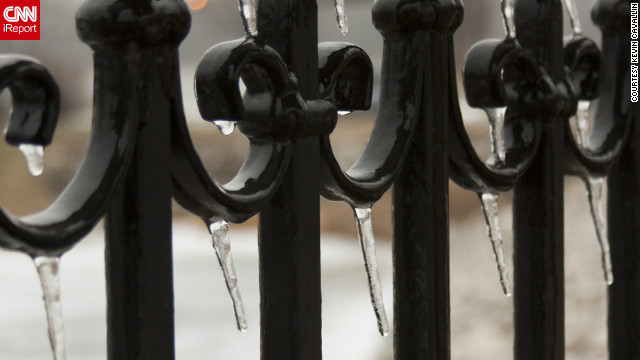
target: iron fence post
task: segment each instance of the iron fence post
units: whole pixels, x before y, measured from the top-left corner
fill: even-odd
[[[437,31],[431,31],[427,34],[423,91],[419,119],[410,147],[401,172],[394,182],[393,195],[393,229],[394,233],[393,248],[394,274],[394,336],[395,360],[450,359],[449,278],[448,180],[447,128],[448,124],[448,76],[446,71],[448,59],[445,34]]]
[[[608,287],[608,341],[609,359],[640,359],[640,207],[640,159],[638,133],[640,121],[637,104],[631,102],[631,30],[631,4],[638,0],[597,0],[592,9],[592,19],[601,29],[602,37],[603,71],[607,70],[608,77],[604,81],[622,85],[616,87],[614,92],[605,95],[611,100],[611,109],[604,109],[603,113],[611,112],[615,116],[624,119],[629,118],[630,128],[626,143],[618,160],[611,169],[608,176],[608,232],[611,251],[611,258],[615,279],[612,285]]]
[[[260,282],[261,304],[261,358],[265,360],[292,360],[296,359],[317,360],[322,359],[321,342],[320,238],[319,221],[319,140],[316,136],[296,140],[296,147],[285,178],[270,202],[260,213],[259,229]],[[315,0],[260,0],[258,7],[258,38],[276,50],[298,78],[299,92],[306,101],[317,98],[318,85],[317,32],[317,5]]]
[[[179,0],[109,1],[86,1],[78,11],[77,26],[81,38],[94,49],[96,83],[110,91],[102,96],[118,98],[118,102],[136,102],[138,112],[125,115],[114,106],[103,109],[104,115],[125,121],[139,121],[134,153],[126,175],[114,193],[105,218],[106,246],[107,324],[107,358],[113,360],[171,360],[175,358],[173,292],[171,204],[172,189],[171,172],[171,141],[170,120],[173,113],[172,102],[179,94],[178,44],[187,34],[190,24],[190,15],[185,3]],[[115,137],[94,140],[119,143],[122,148],[121,139]],[[118,92],[128,88],[134,89],[125,96]]]
[[[521,177],[514,189],[514,216],[513,221],[514,249],[515,360],[564,359],[564,327],[563,204],[564,154],[565,128],[564,119],[551,113],[543,121],[541,128],[542,132],[539,149],[527,172]],[[518,42],[531,52],[557,86],[564,80],[563,51],[562,5],[560,0],[516,0],[515,15]]]
[[[608,339],[609,359],[640,359],[640,207],[640,157],[637,130],[640,125],[640,118],[637,111],[633,115],[633,124],[628,143],[620,158],[609,174],[608,185],[608,225],[613,269],[615,280],[608,290]]]
[[[174,359],[174,337],[171,217],[171,165],[170,160],[169,102],[162,92],[158,77],[152,85],[152,95],[150,120],[139,129],[135,152],[131,167],[122,184],[115,193],[105,221],[106,237],[106,265],[107,287],[108,359],[113,360],[133,359],[162,360]]]

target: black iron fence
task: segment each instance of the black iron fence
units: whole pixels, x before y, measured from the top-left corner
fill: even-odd
[[[178,46],[189,30],[190,14],[183,0],[86,0],[77,13],[78,36],[93,49],[95,71],[93,128],[86,157],[72,182],[51,206],[38,214],[19,218],[0,211],[0,246],[32,255],[43,281],[54,359],[65,358],[56,272],[59,257],[81,240],[106,213],[106,246],[108,359],[174,359],[174,343],[171,225],[171,198],[208,224],[233,303],[239,329],[247,328],[226,232],[229,222],[240,223],[259,213],[261,359],[321,359],[321,316],[319,196],[350,204],[357,221],[373,305],[381,335],[393,327],[395,359],[450,359],[448,179],[478,194],[483,207],[505,295],[513,293],[515,308],[515,359],[564,359],[563,179],[566,175],[580,177],[585,182],[600,243],[604,277],[609,287],[609,359],[640,359],[640,159],[636,135],[637,68],[633,68],[632,2],[628,0],[596,0],[591,17],[602,31],[602,49],[583,35],[574,2],[565,0],[573,33],[564,39],[562,0],[502,0],[506,38],[479,42],[468,53],[462,78],[469,105],[486,110],[491,126],[492,154],[486,162],[477,155],[464,128],[456,87],[453,36],[464,17],[461,0],[376,0],[372,6],[373,22],[384,38],[380,101],[377,118],[364,152],[349,170],[340,169],[329,140],[340,114],[370,108],[374,72],[367,53],[349,43],[318,43],[316,1],[240,0],[242,17],[247,34],[245,38],[216,45],[205,53],[196,71],[196,92],[200,113],[226,133],[237,127],[251,141],[247,158],[235,178],[224,186],[210,177],[192,143],[184,117],[180,86]],[[59,110],[59,89],[47,70],[34,59],[13,55],[0,56],[0,82],[12,92],[14,108],[5,139],[25,152],[31,173],[39,174],[43,148],[51,142]],[[394,324],[387,321],[378,278],[369,209],[393,184]],[[498,193],[514,189],[514,263],[513,290],[507,273],[496,215]],[[347,31],[343,0],[335,0],[339,27]],[[608,225],[603,212],[605,178],[608,184]],[[593,122],[587,118],[592,100],[599,99]]]

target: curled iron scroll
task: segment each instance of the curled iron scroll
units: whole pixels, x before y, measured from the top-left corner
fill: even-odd
[[[120,57],[114,55],[109,61],[125,73],[120,78],[102,69],[96,68],[96,93],[93,124],[87,154],[75,176],[60,196],[46,209],[39,213],[23,217],[18,217],[0,210],[0,247],[26,252],[33,256],[42,255],[57,255],[67,250],[88,233],[102,216],[110,195],[125,171],[133,150],[140,112],[136,81],[121,81],[116,79],[136,79],[143,75],[140,64],[129,65]],[[13,95],[14,109],[7,132],[6,140],[13,145],[23,144],[48,145],[51,141],[57,120],[59,105],[59,93],[54,81],[46,69],[35,60],[16,56],[0,56],[0,89],[9,88]]]
[[[188,210],[203,219],[222,218],[232,222],[241,222],[256,214],[272,196],[286,171],[293,148],[293,137],[300,126],[299,118],[304,115],[306,107],[297,90],[297,85],[279,56],[274,50],[259,44],[252,37],[218,44],[207,51],[198,67],[196,74],[196,93],[200,112],[206,120],[238,121],[240,130],[250,138],[250,148],[247,158],[236,176],[227,184],[223,185],[212,179],[204,167],[191,142],[182,111],[172,118],[173,175],[174,195],[177,201]],[[240,78],[245,83],[247,90],[243,96],[238,85]]]
[[[555,93],[555,88],[549,78],[537,63],[512,39],[502,40],[489,40],[478,43],[467,54],[463,77],[467,100],[470,106],[478,108],[507,107],[504,126],[505,138],[505,161],[488,164],[480,159],[473,148],[464,128],[455,85],[454,58],[450,55],[450,111],[452,119],[449,137],[451,178],[459,185],[474,192],[499,191],[508,191],[526,170],[537,150],[540,134],[540,126],[545,114],[540,108],[551,107]],[[450,54],[453,54],[452,40],[449,41]]]
[[[322,178],[323,186],[322,195],[331,200],[342,200],[357,208],[369,207],[380,198],[393,182],[395,175],[399,172],[404,158],[409,147],[420,108],[420,101],[423,82],[423,64],[422,60],[424,33],[420,32],[414,35],[399,37],[386,37],[384,43],[380,101],[378,114],[368,142],[361,155],[346,172],[341,169],[333,154],[329,137],[324,135],[321,140]],[[321,82],[321,95],[326,94],[331,97],[340,111],[365,110],[369,108],[372,88],[372,68],[368,56],[361,50],[353,45],[343,44],[322,44],[319,50]]]
[[[593,40],[580,36],[574,37],[565,44],[565,65],[567,69],[567,80],[573,91],[573,101],[599,99],[588,147],[580,146],[572,134],[568,120],[567,129],[565,168],[569,174],[584,176],[588,174],[598,176],[606,175],[621,153],[627,138],[631,124],[629,113],[629,102],[630,94],[628,56],[630,50],[626,36],[616,35],[605,32],[603,36],[603,50],[601,54]]]

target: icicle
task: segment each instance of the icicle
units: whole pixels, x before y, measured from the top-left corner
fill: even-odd
[[[574,35],[582,35],[582,30],[579,18],[579,16],[575,0],[564,0],[564,4],[566,8],[569,15],[572,28]]]
[[[348,110],[340,110],[336,113],[338,113],[338,115],[342,115],[343,116],[348,115],[352,113],[352,111]]]
[[[579,100],[578,102],[576,116],[575,114],[574,118],[576,122],[577,136],[577,140],[578,146],[582,149],[588,149],[590,145],[589,136],[589,111],[591,103],[589,100]]]
[[[483,212],[486,220],[488,236],[492,244],[495,259],[499,273],[501,285],[503,289],[504,295],[508,297],[512,295],[512,291],[508,276],[508,269],[504,258],[502,238],[498,215],[498,195],[490,193],[484,192],[479,194],[481,200]]]
[[[583,178],[587,188],[587,193],[592,217],[601,251],[601,258],[603,271],[605,280],[608,285],[612,284],[614,279],[607,230],[607,223],[605,217],[603,191],[605,177],[600,176],[584,175]],[[577,143],[582,150],[588,150],[590,145],[589,136],[589,120],[588,118],[591,102],[587,100],[579,100],[576,114],[572,120],[575,119],[576,123]],[[565,3],[568,9],[576,4],[567,0]]]
[[[514,0],[502,0],[501,6],[502,10],[505,29],[506,34],[509,39],[516,39],[516,28],[514,18]]]
[[[24,155],[29,173],[33,176],[38,176],[42,174],[44,166],[43,165],[44,147],[41,145],[32,144],[28,143],[23,143],[18,146],[18,148]]]
[[[236,127],[236,121],[217,120],[213,122],[222,134],[226,136],[232,134]]]
[[[337,21],[338,26],[343,36],[347,36],[346,35],[348,31],[348,19],[345,13],[345,0],[333,0],[335,1],[335,5]]]
[[[256,4],[255,0],[239,0],[239,7],[245,30],[248,35],[254,36],[258,35],[257,23],[256,12]]]
[[[354,207],[353,209],[356,220],[359,238],[363,254],[369,285],[371,300],[377,320],[378,330],[382,336],[387,336],[389,332],[389,326],[383,300],[382,288],[378,272],[375,244],[372,227],[371,214],[371,208],[358,208]]]
[[[212,243],[220,264],[227,287],[232,300],[238,329],[244,333],[247,329],[247,322],[243,303],[237,283],[237,278],[232,258],[230,240],[228,232],[229,228],[229,223],[221,219],[213,219],[208,224],[210,232],[212,236]]]
[[[59,266],[59,257],[55,256],[39,256],[32,258],[37,268],[43,290],[47,316],[49,337],[54,356],[54,360],[63,360],[66,358],[64,340],[64,331],[62,313],[62,309],[60,299],[60,284],[58,272]]]
[[[484,109],[489,118],[491,141],[492,156],[487,163],[494,165],[497,163],[503,164],[506,158],[506,154],[504,130],[504,121],[507,108],[505,107],[498,108],[488,108]]]
[[[595,227],[601,251],[602,266],[605,280],[608,285],[612,284],[614,280],[607,230],[607,224],[604,212],[604,196],[603,198],[604,177],[586,176],[585,175],[584,180],[586,184],[588,192],[588,196],[593,220]]]

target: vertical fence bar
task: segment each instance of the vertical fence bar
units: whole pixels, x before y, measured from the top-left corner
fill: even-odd
[[[170,108],[169,101],[162,92],[160,81],[156,78],[148,91],[152,92],[149,121],[141,126],[131,167],[123,183],[115,193],[106,218],[106,257],[107,283],[108,360],[134,359],[157,360],[174,359],[174,334],[171,226],[171,186],[170,139],[169,120]]]
[[[414,137],[402,170],[394,184],[393,196],[394,216],[394,240],[393,244],[394,272],[394,336],[395,360],[441,360],[450,358],[449,289],[448,186],[448,164],[447,141],[448,102],[447,43],[445,34],[433,31],[426,36],[425,72],[421,110]]]
[[[640,119],[637,104],[630,103],[631,25],[631,3],[638,0],[597,0],[593,6],[592,19],[602,30],[603,78],[617,85],[615,93],[601,94],[612,99],[613,109],[604,109],[624,121],[628,116],[631,124],[630,132],[625,146],[618,161],[612,168],[608,177],[608,230],[615,281],[608,289],[608,339],[609,359],[640,359],[640,169],[640,144],[638,138]]]
[[[564,119],[550,113],[543,121],[540,148],[531,165],[514,189],[514,267],[515,355],[516,360],[564,359],[564,316],[563,211]],[[544,67],[556,84],[560,84],[564,79],[563,60],[563,47],[562,6],[560,0],[516,0],[515,14],[518,41],[533,54],[540,65]]]
[[[134,121],[138,126],[135,147],[129,168],[114,193],[105,219],[106,245],[107,325],[107,359],[112,360],[174,360],[174,337],[171,223],[171,141],[170,120],[172,112],[171,103],[179,94],[177,46],[189,31],[190,15],[186,4],[180,0],[87,0],[81,6],[75,18],[79,37],[94,50],[95,97],[108,99],[101,108],[94,108],[96,118],[109,117],[119,121]],[[115,142],[120,152],[130,145],[116,136],[108,136],[94,141]],[[124,106],[134,110],[124,113],[120,108]],[[105,126],[97,121],[93,126]]]
[[[636,110],[633,115],[633,129],[630,135],[629,141],[619,160],[610,172],[608,182],[608,226],[613,268],[615,279],[614,283],[609,287],[608,322],[609,344],[609,359],[640,359],[640,197],[640,144],[637,136],[637,130],[640,125],[640,117]]]
[[[295,359],[318,360],[322,359],[321,338],[320,240],[319,221],[319,145],[317,136],[298,140],[288,171],[281,186],[268,205],[260,212],[259,236],[261,311],[261,359],[266,360],[291,360]],[[297,76],[300,93],[306,100],[315,99],[318,91],[317,28],[317,6],[315,0],[260,0],[258,7],[258,30],[260,39],[277,51]]]
[[[631,48],[630,3],[635,1],[624,0],[608,1],[600,0],[595,4],[593,14],[594,21],[600,26],[603,33],[602,47],[606,70],[612,67],[611,76],[615,75],[615,81],[625,84],[618,94],[608,94],[616,98],[621,117],[631,116],[631,129],[626,146],[619,160],[612,169],[608,178],[608,226],[613,268],[615,280],[608,290],[609,301],[608,306],[608,337],[609,359],[640,359],[640,176],[640,143],[638,139],[638,129],[640,129],[640,115],[637,104],[630,104],[629,81],[631,74],[629,73]]]

